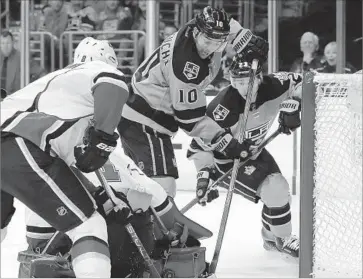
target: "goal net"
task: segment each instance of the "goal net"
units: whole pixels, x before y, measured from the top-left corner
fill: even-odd
[[[311,234],[307,241],[302,235],[301,251],[300,268],[310,267],[308,275],[319,278],[323,277],[362,278],[362,117],[362,74],[314,74],[310,73],[305,76],[303,90],[302,157],[301,176],[306,178],[302,180],[301,190],[305,192],[301,194],[301,213],[300,234]],[[312,214],[306,218],[306,210]],[[307,209],[311,205],[313,210]]]

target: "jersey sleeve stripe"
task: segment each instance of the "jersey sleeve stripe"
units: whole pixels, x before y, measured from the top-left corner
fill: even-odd
[[[27,232],[36,233],[55,233],[56,231],[56,229],[52,227],[46,227],[32,226],[28,225],[26,226],[26,230]]]
[[[106,72],[102,72],[96,76],[93,80],[94,85],[92,89],[92,91],[95,86],[96,85],[102,83],[102,82],[109,83],[113,84],[122,88],[128,91],[128,87],[126,83],[126,77],[124,76],[113,73]]]
[[[196,118],[187,120],[183,120],[176,117],[173,118],[177,119],[175,120],[181,123],[188,124],[197,122],[203,119],[204,116],[203,116]]]
[[[175,117],[181,121],[184,121],[199,118],[205,116],[206,112],[206,107],[204,106],[198,108],[183,110],[178,110],[174,109]]]
[[[178,121],[177,122],[179,126],[179,127],[188,132],[191,132],[194,128],[197,123],[198,122],[192,123],[182,123]]]

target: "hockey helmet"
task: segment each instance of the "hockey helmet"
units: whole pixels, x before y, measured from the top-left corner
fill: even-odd
[[[116,68],[117,68],[118,64],[117,57],[113,48],[111,44],[106,40],[98,40],[91,37],[86,37],[79,43],[75,50],[73,63],[83,63],[93,61],[102,61]]]
[[[203,9],[201,13],[196,16],[196,25],[199,31],[203,33],[208,37],[213,39],[217,39],[225,41],[230,32],[230,18],[228,14],[223,10],[217,9],[208,6]]]
[[[251,63],[246,60],[244,55],[243,53],[239,53],[234,56],[231,64],[229,68],[229,72],[231,77],[239,78],[248,77],[251,69]],[[256,75],[260,74],[262,70],[262,67],[259,63],[256,73]]]

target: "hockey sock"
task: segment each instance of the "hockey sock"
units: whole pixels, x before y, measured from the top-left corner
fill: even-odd
[[[281,207],[270,208],[265,205],[263,206],[262,215],[262,221],[265,228],[273,233],[277,237],[286,237],[291,235],[292,228],[291,221],[291,217],[290,204],[288,203]]]

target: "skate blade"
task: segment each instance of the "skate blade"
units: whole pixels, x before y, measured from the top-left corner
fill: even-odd
[[[294,257],[289,254],[282,252],[276,248],[276,246],[266,242],[264,242],[263,246],[265,250],[269,252],[269,253],[273,253],[277,255],[280,258],[289,263],[294,264],[299,264],[299,259],[298,257]]]

